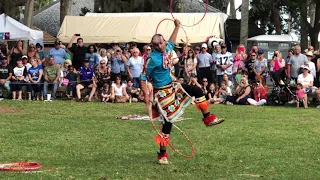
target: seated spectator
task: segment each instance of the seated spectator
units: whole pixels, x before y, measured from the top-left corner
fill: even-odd
[[[263,76],[260,76],[256,77],[256,86],[253,91],[254,99],[250,98],[248,98],[248,101],[251,105],[258,106],[264,105],[267,101],[267,99],[268,87],[263,79]]]
[[[224,103],[226,100],[227,96],[232,96],[232,92],[230,87],[227,86],[227,82],[226,81],[222,81],[220,85],[220,88],[217,94],[217,96],[220,98],[216,101],[220,103]]]
[[[37,59],[35,58],[31,58],[31,61],[32,67],[30,67],[28,71],[28,75],[31,85],[32,89],[34,93],[33,96],[33,100],[39,100],[40,95],[41,91],[41,80],[43,73],[43,71],[42,66],[38,65]]]
[[[178,81],[180,84],[184,84],[184,77],[179,77]]]
[[[126,91],[132,102],[138,102],[140,100],[141,94],[141,90],[140,88],[136,88],[134,87],[132,82],[130,81],[128,81]]]
[[[254,52],[251,53],[251,57],[246,63],[246,67],[248,74],[248,79],[250,82],[255,80],[255,77],[256,75],[254,71],[254,67],[255,63],[257,60],[257,54]]]
[[[229,78],[228,74],[224,73],[226,74],[223,74],[223,82],[224,80],[228,88],[229,87],[231,89],[235,88],[234,87],[233,82],[229,80]]]
[[[28,57],[24,55],[23,57],[22,55],[22,60],[23,66],[25,66],[27,70],[27,75],[25,77],[24,82],[25,80],[24,84],[27,88],[28,99],[31,100],[32,100],[31,95],[32,97],[32,88],[31,84],[29,80],[28,73],[29,68],[33,66],[29,63],[29,59]],[[38,57],[33,57],[36,58]]]
[[[69,71],[69,66],[72,66],[72,61],[69,59],[67,59],[67,61],[66,59],[62,68],[63,74],[65,78],[66,76],[69,72],[68,69]]]
[[[3,56],[2,59],[2,64],[0,66],[0,100],[3,100],[4,98],[2,91],[2,87],[4,87],[6,90],[9,98],[11,95],[10,83],[11,77],[12,79],[13,70],[12,66],[9,64],[8,63],[8,58],[5,56]]]
[[[85,58],[89,60],[89,67],[95,69],[99,64],[100,58],[99,60],[99,55],[96,53],[97,51],[96,47],[93,45],[89,45],[88,47],[88,51],[85,55]]]
[[[75,68],[71,65],[69,65],[68,70],[69,73],[66,75],[66,79],[68,79],[67,93],[68,98],[71,99],[76,95],[76,89],[78,74],[74,72],[75,70]]]
[[[144,61],[142,57],[140,56],[139,55],[140,52],[138,48],[134,48],[133,51],[133,55],[132,57],[128,59],[127,64],[127,70],[130,80],[132,80],[133,84],[133,87],[138,88],[139,88],[140,82],[140,78],[143,67]]]
[[[84,101],[81,97],[81,90],[85,88],[91,88],[91,91],[88,100],[90,103],[92,100],[92,98],[95,93],[97,86],[95,80],[94,74],[94,70],[89,66],[89,60],[86,59],[84,62],[84,66],[79,68],[78,72],[80,76],[80,83],[76,86],[77,96],[79,102]]]
[[[209,87],[208,84],[208,79],[207,78],[203,78],[202,81],[202,87],[201,88],[203,92],[206,96],[207,100],[208,99],[208,95],[207,97]]]
[[[311,94],[315,94],[315,93],[317,89],[317,88],[313,86],[314,80],[314,79],[313,75],[312,75],[309,67],[305,65],[302,66],[303,72],[303,73],[299,75],[298,76],[297,82],[302,84],[303,86],[304,89],[305,87],[305,92],[310,95]]]
[[[241,78],[244,78],[248,80],[249,75],[247,71],[242,71],[242,75]],[[240,81],[239,81],[239,84],[240,84]],[[241,79],[240,79],[241,80]]]
[[[258,76],[263,76],[265,81],[266,79],[266,71],[268,66],[268,62],[266,58],[264,58],[264,50],[259,50],[258,53],[258,59],[255,60],[253,70],[254,74],[253,81],[255,81],[255,77]],[[279,53],[281,52],[275,51],[278,52],[278,56],[281,54]],[[278,57],[280,58],[282,59],[282,57]],[[284,63],[284,60],[283,61]]]
[[[112,102],[119,103],[124,103],[128,101],[129,99],[129,97],[126,91],[126,85],[121,82],[121,78],[119,75],[116,79],[115,83],[112,84],[111,91],[111,95],[110,99]]]
[[[300,102],[302,102],[304,106],[304,108],[308,108],[308,102],[307,95],[305,89],[301,83],[299,83],[297,84],[296,97],[297,95],[296,99],[297,97],[296,102],[297,108],[301,107],[300,106]]]
[[[101,94],[101,99],[102,97],[101,101],[105,103],[109,101],[111,94],[110,96],[109,86],[106,82],[103,86],[103,88]]]
[[[57,64],[57,65],[60,70],[59,85],[59,87],[61,87],[65,81],[64,82],[65,75],[64,77],[64,73],[62,69],[63,68],[62,64],[58,63],[60,64]],[[67,82],[66,85],[68,84]]]
[[[23,66],[22,60],[20,57],[17,62],[17,66],[13,69],[13,73],[11,81],[11,85],[12,93],[13,100],[16,100],[16,96],[16,92],[18,92],[18,98],[17,100],[22,100],[22,89],[24,82],[25,84],[24,80],[27,75],[27,70],[25,66]]]
[[[214,83],[211,83],[209,87],[208,94],[207,93],[209,103],[216,103],[218,101],[216,95],[216,89]]]
[[[237,68],[237,71],[235,77],[235,85],[238,86],[240,82],[241,77],[242,79],[242,75],[243,69],[241,68]]]
[[[197,87],[202,88],[202,85],[198,83],[198,78],[194,75],[192,76],[191,77],[188,84],[194,86],[199,86]]]
[[[319,104],[320,104],[320,89],[319,87],[316,91],[317,101]],[[318,104],[317,108],[320,108],[320,105],[319,106]]]
[[[247,103],[247,99],[251,97],[250,95],[251,93],[251,88],[249,84],[247,79],[245,78],[241,78],[240,83],[236,89],[236,95],[232,96],[227,96],[226,99],[226,104],[233,105],[231,104],[235,104],[246,105]]]
[[[56,65],[55,64],[55,59],[52,57],[51,56],[48,60],[47,66],[44,69],[44,90],[43,90],[45,97],[46,100],[51,101],[49,100],[54,100],[56,97],[56,92],[59,84],[59,80],[61,73],[61,72],[58,66]],[[47,99],[48,90],[49,86],[52,86],[51,99]]]

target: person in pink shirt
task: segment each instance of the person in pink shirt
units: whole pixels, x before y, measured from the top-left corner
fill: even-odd
[[[304,108],[308,108],[307,97],[306,91],[305,90],[302,84],[300,83],[298,83],[297,86],[296,94],[297,98],[296,103],[298,109],[300,105],[300,102],[303,102]]]
[[[275,79],[274,80],[278,82],[276,83],[284,84],[284,83],[281,77],[286,75],[284,70],[285,66],[285,61],[282,57],[281,52],[277,50],[275,50],[274,53],[273,60],[272,60],[270,65],[270,69],[274,74]]]
[[[263,76],[257,76],[256,79],[256,84],[257,84],[255,88],[254,89],[253,93],[254,95],[254,99],[250,98],[247,100],[250,104],[256,106],[260,106],[266,104],[267,100],[268,87],[265,82]]]

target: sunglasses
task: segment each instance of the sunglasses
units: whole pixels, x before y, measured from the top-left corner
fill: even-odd
[[[209,82],[207,81],[202,81],[205,82]]]
[[[197,48],[195,50],[199,51],[201,49]]]
[[[254,54],[252,55],[250,56],[257,56]]]
[[[100,63],[100,65],[107,64],[105,63]]]
[[[147,51],[151,51],[151,49],[147,49]]]
[[[226,48],[226,46],[221,46],[221,48]]]

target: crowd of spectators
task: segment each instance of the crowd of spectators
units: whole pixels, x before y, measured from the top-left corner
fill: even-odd
[[[141,102],[144,98],[140,88],[140,77],[143,69],[143,65],[152,51],[152,47],[145,45],[139,49],[137,43],[120,44],[115,42],[109,45],[101,44],[93,44],[85,47],[82,37],[74,35],[66,48],[60,41],[56,41],[54,47],[45,55],[40,44],[30,44],[27,50],[23,49],[23,41],[19,41],[10,50],[7,45],[1,45],[0,86],[0,98],[3,99],[2,88],[6,89],[8,97],[14,100],[23,100],[23,87],[26,87],[26,100],[38,100],[43,99],[49,101],[55,100],[57,96],[56,92],[61,87],[66,87],[65,93],[68,98],[78,101],[91,101],[98,98],[103,102]],[[175,48],[175,58],[183,53],[175,67],[175,74],[178,82],[201,87],[210,103],[214,103],[250,105],[263,105],[267,103],[268,87],[266,83],[269,74],[273,76],[272,81],[281,85],[290,84],[297,84],[297,103],[304,101],[303,105],[307,107],[309,96],[320,102],[319,76],[320,70],[320,50],[315,51],[311,45],[303,54],[299,45],[288,51],[288,57],[284,58],[279,50],[275,50],[273,59],[266,59],[264,50],[254,45],[248,53],[243,45],[239,45],[234,53],[227,51],[226,43],[222,42],[211,49],[206,43],[192,47],[189,43],[184,50],[177,44]],[[83,93],[83,89],[89,90]]]

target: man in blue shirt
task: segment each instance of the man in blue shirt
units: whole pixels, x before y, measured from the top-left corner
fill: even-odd
[[[160,152],[158,152],[158,164],[169,164],[167,159],[169,154],[166,151],[166,147],[169,143],[172,124],[177,118],[183,114],[183,110],[191,103],[191,96],[195,96],[197,108],[202,111],[204,124],[207,126],[215,125],[224,121],[209,112],[208,113],[209,104],[200,88],[195,86],[177,84],[172,82],[171,68],[174,64],[172,59],[174,46],[180,26],[179,20],[174,20],[175,28],[168,42],[164,38],[161,34],[157,34],[153,36],[151,42],[155,50],[150,55],[147,61],[146,70],[146,76],[151,82],[154,88],[153,93],[154,97],[149,99],[157,106],[153,106],[153,110],[150,115],[153,118],[157,118],[161,116],[163,120],[162,134],[155,137],[156,141],[160,146]]]
[[[48,57],[54,57],[55,61],[55,64],[64,64],[64,62],[67,58],[67,55],[65,50],[61,48],[60,47],[61,42],[59,41],[55,41],[55,48],[50,49],[49,54],[48,52]]]
[[[83,101],[83,99],[81,97],[81,90],[85,88],[91,88],[91,92],[89,97],[88,100],[89,101],[91,101],[93,96],[95,93],[97,86],[95,81],[94,80],[94,70],[90,67],[89,66],[89,60],[87,59],[85,59],[84,64],[84,66],[79,68],[78,72],[80,76],[80,82],[76,87],[77,94],[78,100],[79,101]]]

